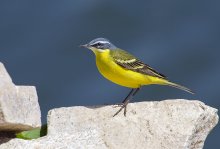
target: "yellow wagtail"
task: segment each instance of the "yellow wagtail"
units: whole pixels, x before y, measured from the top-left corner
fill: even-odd
[[[118,48],[114,45],[108,40],[104,38],[97,38],[86,44],[81,46],[85,47],[92,50],[94,53],[96,57],[96,64],[99,71],[104,77],[113,82],[119,85],[127,87],[132,89],[125,99],[123,101],[121,107],[113,116],[116,116],[123,108],[124,110],[124,116],[126,116],[126,109],[127,105],[129,102],[133,97],[140,89],[143,85],[149,85],[153,84],[166,85],[174,87],[185,91],[193,94],[193,92],[189,89],[185,87],[172,82],[168,81],[167,77],[160,73],[159,73],[152,68],[148,65],[144,63],[134,56],[123,50],[119,48]]]

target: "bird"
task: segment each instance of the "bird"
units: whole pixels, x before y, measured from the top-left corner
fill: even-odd
[[[178,84],[169,81],[167,77],[161,73],[160,73],[134,56],[128,52],[117,47],[113,44],[106,38],[97,38],[86,44],[80,45],[80,47],[84,47],[91,50],[95,54],[96,60],[96,65],[100,73],[107,79],[118,85],[126,87],[132,89],[122,102],[123,103],[119,104],[120,108],[113,116],[113,117],[117,115],[124,109],[124,116],[126,116],[127,108],[128,103],[132,100],[135,94],[139,91],[142,86],[155,84],[160,85],[166,85],[194,94],[194,92],[188,88]]]

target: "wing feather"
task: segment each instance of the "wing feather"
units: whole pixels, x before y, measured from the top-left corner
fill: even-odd
[[[115,62],[116,63],[122,67],[126,69],[141,73],[143,74],[152,76],[165,79],[167,78],[166,76],[158,72],[149,66],[150,65],[145,64],[141,61],[132,55],[125,51],[120,49],[114,49],[116,50],[111,50],[110,54]]]

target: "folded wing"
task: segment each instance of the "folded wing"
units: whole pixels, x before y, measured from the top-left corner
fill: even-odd
[[[164,75],[156,71],[148,65],[143,63],[143,62],[138,59],[132,55],[125,51],[120,49],[114,49],[116,50],[111,50],[111,53],[110,53],[115,63],[116,63],[122,67],[126,69],[141,73],[147,75],[156,77],[165,79],[168,78]]]

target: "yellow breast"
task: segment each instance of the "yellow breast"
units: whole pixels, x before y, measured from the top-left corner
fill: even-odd
[[[96,58],[96,64],[100,73],[106,78],[111,81],[119,85],[131,88],[137,88],[143,85],[153,84],[152,83],[152,79],[154,79],[154,77],[149,76],[141,74],[140,73],[129,70],[124,69],[120,66],[114,62],[114,61],[110,56],[110,50],[105,50],[102,52],[95,52]]]

